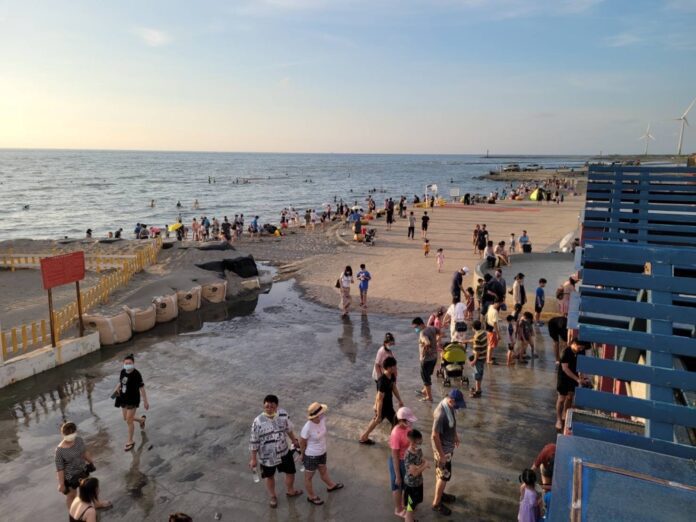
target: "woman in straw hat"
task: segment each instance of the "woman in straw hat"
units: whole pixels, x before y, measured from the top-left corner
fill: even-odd
[[[301,431],[300,443],[305,471],[305,485],[308,496],[307,501],[315,505],[320,505],[324,503],[314,492],[312,481],[314,474],[318,470],[322,481],[326,484],[328,492],[336,491],[344,487],[342,483],[334,483],[329,476],[327,466],[327,455],[325,414],[328,409],[327,405],[314,402],[308,407],[308,419]]]

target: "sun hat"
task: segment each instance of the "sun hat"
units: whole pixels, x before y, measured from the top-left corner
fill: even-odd
[[[406,420],[413,423],[419,419],[415,416],[410,408],[406,407],[400,407],[396,415],[398,420]]]
[[[455,409],[459,409],[466,408],[466,405],[463,394],[460,390],[456,389],[452,389],[448,395],[449,398],[454,399],[455,403]]]
[[[327,412],[329,407],[325,404],[314,402],[308,407],[307,411],[308,415],[307,416],[309,420],[311,420]]]

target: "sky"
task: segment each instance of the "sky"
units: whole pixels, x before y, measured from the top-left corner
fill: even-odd
[[[642,153],[645,142],[638,139],[651,124],[650,152],[676,153],[680,117],[696,96],[696,0],[374,0],[84,1],[0,0],[0,148],[46,148],[359,153],[445,153],[554,154]],[[684,152],[696,152],[696,107],[685,133]]]

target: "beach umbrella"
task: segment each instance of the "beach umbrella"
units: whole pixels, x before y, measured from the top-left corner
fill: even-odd
[[[350,208],[353,210],[358,211],[363,211],[363,208],[361,206],[357,205],[354,206]]]
[[[169,224],[168,230],[171,232],[173,232],[177,230],[183,226],[183,224],[181,223],[175,223],[170,225]]]

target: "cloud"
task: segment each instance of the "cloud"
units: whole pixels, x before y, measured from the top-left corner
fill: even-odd
[[[610,47],[624,47],[634,45],[641,42],[643,40],[635,34],[624,32],[605,38],[605,44]]]
[[[560,3],[560,9],[565,12],[570,13],[579,13],[587,11],[593,8],[603,2],[605,0],[562,0]]]
[[[159,47],[167,45],[173,40],[170,35],[164,31],[152,28],[144,27],[139,27],[134,29],[134,33],[139,36],[146,45],[153,47]]]
[[[696,0],[666,0],[666,8],[678,11],[691,12],[696,12]]]
[[[281,78],[279,82],[278,81],[278,86],[284,89],[289,87],[291,83],[291,78],[287,76],[282,78]]]
[[[669,49],[680,51],[696,51],[696,38],[693,34],[675,33],[669,33],[664,40],[664,46]]]

